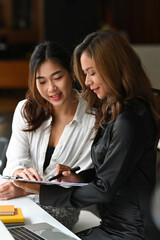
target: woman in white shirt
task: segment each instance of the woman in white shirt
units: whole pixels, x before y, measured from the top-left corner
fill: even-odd
[[[74,84],[70,61],[70,56],[66,50],[61,46],[53,42],[40,43],[35,49],[30,60],[29,88],[25,100],[22,100],[17,106],[14,114],[12,126],[12,133],[7,152],[7,163],[2,175],[18,176],[33,180],[47,180],[55,175],[56,171],[56,165],[59,163],[72,167],[79,166],[82,170],[92,167],[90,152],[92,141],[94,135],[93,128],[95,120],[94,115],[86,112],[86,104],[85,100],[79,99],[79,95],[73,86]],[[79,210],[73,209],[58,209],[51,207],[43,207],[50,213],[69,228],[73,226],[78,219]],[[29,194],[25,191],[16,187],[10,182],[6,182],[0,185],[0,200],[8,199]]]

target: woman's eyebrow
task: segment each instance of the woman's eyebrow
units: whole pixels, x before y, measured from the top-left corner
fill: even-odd
[[[56,75],[63,72],[61,70],[57,70],[59,71],[54,72],[49,76],[51,77]],[[36,79],[40,79],[44,78],[44,76],[36,76]]]
[[[36,79],[43,79],[45,77],[40,76],[36,76],[35,80]]]
[[[57,71],[52,73],[50,76],[53,76],[57,74],[62,73],[62,71],[60,70]]]
[[[88,70],[95,68],[93,67],[89,67],[83,70],[84,71],[90,71]]]

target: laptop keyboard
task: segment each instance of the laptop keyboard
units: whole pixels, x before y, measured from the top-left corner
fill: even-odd
[[[16,240],[43,240],[45,239],[39,236],[33,232],[24,227],[15,227],[17,228],[12,228],[8,229],[11,234],[15,239]]]

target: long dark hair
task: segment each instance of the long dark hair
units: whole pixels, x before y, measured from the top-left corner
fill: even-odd
[[[82,43],[77,46],[74,52],[74,70],[75,74],[79,81],[82,87],[82,91],[83,97],[87,100],[88,104],[88,108],[96,108],[96,125],[95,123],[96,130],[104,122],[108,113],[111,113],[111,123],[115,120],[122,109],[122,105],[126,103],[130,100],[139,97],[147,102],[153,114],[154,119],[157,127],[157,134],[159,137],[160,128],[160,124],[159,105],[157,105],[155,98],[152,91],[152,87],[149,79],[143,69],[140,59],[136,53],[132,48],[128,42],[115,31],[109,30],[104,31],[98,31],[90,34],[86,37]],[[84,52],[90,57],[94,60],[96,68],[102,77],[102,79],[111,92],[107,97],[107,101],[99,100],[95,94],[85,84],[85,76],[82,70],[81,65],[80,59],[83,52]]]
[[[41,64],[48,60],[51,60],[55,62],[55,61],[62,66],[70,73],[71,73],[71,57],[68,51],[65,49],[60,45],[54,42],[44,42],[36,46],[34,51],[31,56],[30,61],[29,67],[29,71],[28,90],[26,96],[27,100],[24,106],[23,111],[22,113],[26,120],[27,120],[28,128],[23,130],[26,131],[33,131],[37,129],[45,120],[49,119],[50,116],[52,116],[52,123],[54,120],[54,114],[52,105],[41,96],[38,91],[36,85],[36,74],[38,69]]]

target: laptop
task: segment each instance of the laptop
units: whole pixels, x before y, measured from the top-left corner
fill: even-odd
[[[21,239],[30,240],[45,240],[43,239],[50,240],[74,240],[79,239],[78,237],[76,238],[69,235],[63,232],[57,228],[52,226],[49,224],[44,222],[42,223],[32,224],[23,226],[9,227],[8,228],[4,225],[2,221],[0,221],[0,229],[1,239],[4,240],[23,240]]]

